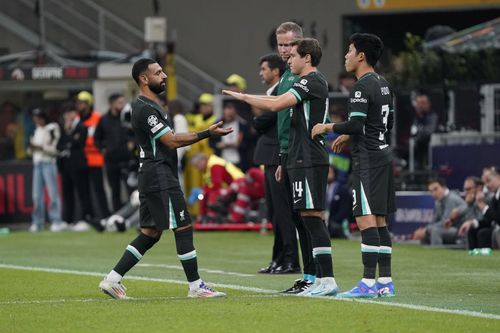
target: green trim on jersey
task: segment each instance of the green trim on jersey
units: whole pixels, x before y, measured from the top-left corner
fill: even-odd
[[[306,120],[306,127],[308,131],[309,129],[310,111],[310,102],[309,100],[305,100],[303,103],[305,122]]]
[[[170,229],[176,229],[177,227],[177,223],[175,213],[173,207],[172,202],[169,196],[169,215],[170,225]]]
[[[304,208],[309,209],[314,209],[314,208],[311,191],[310,192],[310,187],[309,187],[307,179],[305,179],[305,191],[306,207]]]
[[[349,115],[349,117],[358,116],[363,117],[367,117],[367,114],[366,113],[358,112],[351,112]]]
[[[152,148],[153,156],[156,156],[156,140],[166,133],[170,132],[171,130],[171,128],[167,126],[166,128],[165,128],[157,134],[152,138],[150,138],[150,143]]]
[[[152,138],[155,140],[156,140],[160,138],[160,137],[166,133],[170,132],[171,130],[171,128],[167,126],[167,127],[162,130]]]
[[[302,99],[298,93],[295,89],[292,88],[288,91],[290,92],[296,97],[298,102],[300,102]]]

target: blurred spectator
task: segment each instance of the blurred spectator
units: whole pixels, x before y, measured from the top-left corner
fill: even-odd
[[[414,234],[414,239],[421,240],[423,244],[437,245],[450,244],[455,244],[458,238],[458,231],[462,221],[456,213],[451,214],[456,209],[461,212],[465,211],[467,207],[466,202],[456,193],[449,190],[443,180],[437,179],[433,179],[428,182],[428,189],[435,202],[434,220],[424,228],[417,229]]]
[[[188,126],[188,122],[186,117],[184,108],[182,104],[179,100],[173,100],[168,103],[168,111],[173,120],[174,128],[175,133],[185,133],[189,132]],[[186,163],[185,164],[184,156],[188,150],[189,150],[190,146],[184,146],[186,147],[177,148],[177,153],[179,166],[178,167],[180,185],[184,191],[184,183],[182,177],[183,170]]]
[[[260,168],[252,167],[245,173],[245,177],[236,179],[235,178],[229,187],[221,190],[220,195],[215,204],[212,205],[208,208],[218,211],[217,212],[222,214],[222,221],[225,220],[230,223],[245,223],[250,210],[258,210],[259,199],[264,198],[264,173]],[[227,213],[229,214],[228,218],[224,218]]]
[[[17,127],[14,123],[6,124],[5,131],[5,136],[0,137],[0,160],[3,161],[13,160],[16,159],[15,148],[15,139],[17,131]]]
[[[97,125],[94,136],[94,143],[104,156],[107,180],[111,190],[112,198],[112,208],[115,212],[123,206],[121,198],[121,183],[125,186],[129,195],[132,191],[127,184],[128,170],[129,162],[132,158],[132,152],[135,148],[135,144],[133,140],[133,132],[121,121],[121,113],[126,104],[125,97],[121,94],[111,94],[108,99],[110,108],[106,114],[101,117]]]
[[[245,92],[247,85],[246,81],[244,78],[237,74],[231,74],[226,80],[226,89],[238,92]]]
[[[95,202],[100,208],[95,212],[94,217],[100,216],[101,217],[109,215],[109,211],[106,197],[104,189],[103,176],[104,157],[94,143],[94,135],[100,119],[100,114],[92,109],[93,103],[93,95],[86,91],[81,91],[76,98],[76,107],[84,124],[87,129],[87,139],[84,149],[88,167],[87,172],[82,173],[82,178],[84,176],[89,187],[91,183],[91,190],[88,191],[91,193],[91,198],[96,198]]]
[[[30,142],[30,148],[33,158],[33,185],[32,190],[34,207],[32,214],[32,223],[29,231],[35,232],[43,230],[45,219],[45,186],[50,197],[50,201],[48,213],[51,224],[50,230],[56,232],[66,229],[66,224],[61,221],[61,201],[57,183],[57,170],[56,161],[57,151],[56,147],[60,138],[60,130],[57,124],[49,121],[46,113],[40,109],[34,109],[32,113],[34,122],[36,126],[34,134]]]
[[[341,72],[338,77],[338,86],[337,91],[349,94],[352,88],[356,82],[357,80],[356,76],[352,73],[346,72]]]
[[[246,122],[238,116],[235,105],[229,102],[224,105],[222,119],[217,120],[216,121],[222,120],[223,122],[222,128],[232,128],[233,132],[223,137],[214,137],[209,140],[210,146],[214,149],[216,154],[225,160],[236,165],[244,171],[248,168],[250,163],[246,159],[245,151],[249,143],[249,129]]]
[[[492,166],[488,166],[482,169],[481,181],[483,182],[483,190],[482,188],[485,198],[485,202],[489,203],[493,197],[494,193],[489,190],[487,186],[486,187],[487,182],[491,176],[492,172],[497,172],[496,167]]]
[[[29,141],[33,134],[35,129],[35,125],[31,116],[29,108],[25,108],[20,112],[16,115],[16,121],[17,129],[15,139],[15,151],[16,159],[21,160],[27,158],[27,150],[29,146]],[[52,118],[50,119],[55,119],[58,117]]]
[[[349,145],[345,145],[343,151],[337,153],[332,150],[331,145],[339,135],[339,134],[331,132],[327,134],[326,139],[327,143],[326,148],[329,155],[329,160],[330,164],[335,168],[335,180],[341,184],[345,186],[348,182],[349,173],[351,168],[350,151]],[[337,104],[331,106],[329,114],[332,123],[339,123],[345,121],[345,109]]]
[[[84,221],[76,222],[80,218],[76,214],[76,203],[75,190],[79,200],[79,205],[81,209],[82,217],[88,221],[91,219],[92,213],[91,199],[87,180],[81,175],[86,173],[88,168],[84,150],[85,143],[87,138],[87,129],[80,120],[78,113],[75,107],[71,102],[63,106],[63,128],[57,148],[59,152],[59,167],[62,178],[63,208],[63,220],[70,224],[74,231],[84,231],[88,229],[88,225]]]
[[[328,214],[328,228],[331,238],[348,238],[349,224],[353,221],[352,208],[352,196],[348,188],[343,184],[337,181],[336,176],[336,171],[334,167],[330,166],[327,180],[328,182],[327,188],[326,203]]]
[[[415,169],[428,169],[428,164],[429,146],[431,135],[436,131],[438,122],[438,116],[432,109],[432,105],[427,94],[422,92],[418,92],[413,102],[414,104],[415,114],[411,128],[411,138],[413,141],[413,149]]]
[[[490,203],[486,202],[485,196],[483,190],[478,190],[476,193],[476,204],[484,216],[480,219],[473,219],[466,222],[462,225],[459,231],[460,235],[467,235],[469,250],[474,251],[474,249],[486,249],[486,253],[480,252],[480,254],[487,254],[491,251],[493,231],[496,225],[500,224],[500,174],[495,170],[491,170],[490,174],[486,179],[486,185],[489,191],[494,194]],[[473,251],[471,254],[475,254]]]
[[[213,108],[214,95],[207,93],[202,93],[198,99],[198,105],[199,113],[189,117],[191,118],[188,122],[190,132],[195,132],[203,130],[207,128],[215,122],[214,107]],[[202,186],[203,181],[202,174],[190,163],[186,163],[186,166],[184,170],[184,185],[186,194],[191,193],[193,189],[196,189]],[[213,152],[213,149],[209,145],[209,140],[202,140],[191,145],[189,149],[185,154],[186,161],[190,161],[192,157],[200,153],[210,156]],[[198,214],[197,205],[193,205],[189,208],[192,214]]]
[[[217,216],[217,212],[211,208],[216,202],[219,197],[227,193],[226,189],[235,181],[242,178],[245,178],[245,174],[233,164],[217,156],[213,155],[208,156],[201,153],[194,156],[191,161],[196,168],[203,173],[203,200],[201,201],[200,214],[202,221],[211,223],[216,222],[221,222],[216,220]]]

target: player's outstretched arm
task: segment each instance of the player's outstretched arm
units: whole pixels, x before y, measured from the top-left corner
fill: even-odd
[[[236,99],[241,100],[257,108],[267,110],[273,112],[277,112],[289,107],[293,106],[297,104],[297,99],[292,93],[288,92],[278,96],[256,95],[244,94],[232,91],[227,90],[223,90],[222,93],[231,96]]]
[[[214,124],[204,131],[187,133],[179,133],[173,134],[172,131],[169,132],[160,137],[160,141],[170,149],[175,149],[193,144],[194,143],[212,136],[224,136],[232,132],[234,130],[231,128],[223,128],[221,127],[223,123],[222,121]]]

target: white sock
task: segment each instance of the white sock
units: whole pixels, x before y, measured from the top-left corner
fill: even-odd
[[[116,283],[120,282],[122,278],[122,276],[113,270],[106,276],[106,280],[111,282]]]
[[[377,281],[382,284],[387,284],[391,282],[392,282],[392,277],[379,277]]]
[[[320,280],[322,280],[322,284],[324,284],[333,285],[333,286],[337,287],[336,281],[335,281],[334,277],[325,277]]]
[[[361,281],[369,287],[370,287],[370,288],[374,286],[376,281],[374,280],[376,279],[367,279],[363,278]]]
[[[190,290],[194,290],[198,288],[203,281],[200,279],[197,280],[192,282],[189,282],[189,288]]]

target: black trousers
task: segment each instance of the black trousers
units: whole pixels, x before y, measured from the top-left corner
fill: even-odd
[[[276,262],[278,266],[290,264],[296,267],[300,267],[298,253],[298,247],[295,226],[291,222],[292,218],[291,200],[289,200],[290,195],[288,188],[284,182],[280,183],[275,180],[275,173],[278,166],[265,166],[265,197],[268,209],[268,219],[273,223],[274,237],[274,242],[272,256],[272,261]]]
[[[299,212],[293,210],[292,186],[291,186],[288,174],[286,167],[282,167],[282,179],[283,183],[287,188],[286,198],[287,198],[292,216],[291,220],[297,231],[299,238],[303,264],[303,270],[304,274],[315,275],[316,271],[312,251],[312,243],[310,234],[306,228],[302,219]],[[285,166],[286,165],[287,155],[282,155],[282,165]]]
[[[88,175],[86,170],[76,169],[67,166],[62,168],[61,169],[62,184],[63,196],[63,220],[69,223],[73,223],[82,218],[87,219],[92,216],[91,195],[90,197],[88,182]],[[78,217],[77,215],[78,210],[82,214]],[[77,204],[75,193],[77,196],[79,200]]]
[[[95,206],[94,215],[92,216],[101,218],[109,216],[110,214],[104,189],[103,176],[103,169],[100,167],[88,167],[88,179],[87,183],[90,187],[89,191],[91,199]]]
[[[127,189],[127,193],[130,194],[131,192],[130,188],[127,186],[126,179],[127,175],[126,174],[128,163],[126,162],[106,162],[106,172],[107,180],[111,190],[112,196],[112,208],[113,212],[118,211],[124,204],[121,199],[121,183],[123,182]]]
[[[492,248],[492,237],[493,227],[482,227],[484,228],[478,227],[480,228],[470,228],[467,235],[468,241],[468,249],[483,248]]]

